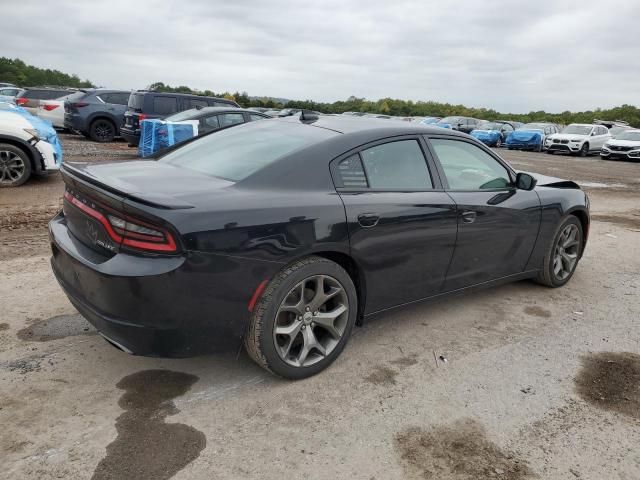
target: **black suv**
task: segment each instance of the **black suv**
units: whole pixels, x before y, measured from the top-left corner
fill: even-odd
[[[472,131],[478,128],[483,121],[481,120],[470,117],[458,116],[450,116],[444,118],[439,121],[436,125],[440,126],[443,125],[449,125],[451,129],[463,132],[468,134]]]
[[[98,142],[109,142],[120,134],[120,127],[124,121],[124,113],[126,112],[130,91],[99,89],[92,89],[86,91],[84,96],[66,101],[64,106],[65,110],[64,121],[64,127],[76,131]]]
[[[140,121],[146,119],[163,118],[188,109],[207,107],[240,107],[236,102],[222,98],[210,97],[186,94],[168,93],[149,91],[137,91],[130,94],[127,111],[124,116],[124,124],[121,128],[121,136],[132,146],[137,146],[140,138]]]

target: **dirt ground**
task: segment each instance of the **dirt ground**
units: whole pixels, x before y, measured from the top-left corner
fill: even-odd
[[[251,363],[246,356],[210,356],[179,360],[132,357],[109,346],[65,299],[49,268],[46,222],[59,206],[63,185],[58,175],[34,180],[17,189],[0,192],[0,478],[15,479],[270,479],[274,478],[425,479],[640,479],[640,164],[500,150],[516,168],[574,179],[590,193],[593,219],[588,248],[571,283],[555,291],[525,281],[461,297],[397,311],[357,329],[341,357],[325,373],[294,383],[273,377]],[[99,146],[80,137],[61,135],[67,161],[109,161],[134,159],[135,151],[122,142]]]

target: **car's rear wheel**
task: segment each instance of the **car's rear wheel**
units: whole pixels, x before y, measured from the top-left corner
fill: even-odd
[[[588,143],[584,143],[579,152],[579,156],[581,157],[585,157],[588,155],[589,151],[589,145]]]
[[[500,148],[502,145],[502,139],[500,138],[498,138],[495,145],[496,148]]]
[[[116,128],[114,124],[110,120],[104,119],[97,119],[92,122],[90,128],[89,134],[91,139],[94,141],[102,143],[111,142],[115,138],[116,132]]]
[[[28,154],[20,148],[10,144],[0,144],[0,187],[16,187],[25,183],[31,175],[31,163]]]
[[[554,288],[562,286],[570,280],[574,273],[580,258],[583,246],[583,232],[582,225],[577,217],[570,215],[558,227],[545,255],[543,268],[539,274],[537,280],[541,284]]]
[[[309,377],[328,367],[340,354],[349,339],[357,314],[357,296],[354,284],[349,275],[341,266],[325,258],[313,256],[298,261],[286,267],[271,280],[253,311],[245,342],[247,353],[262,367],[285,378],[298,379]]]

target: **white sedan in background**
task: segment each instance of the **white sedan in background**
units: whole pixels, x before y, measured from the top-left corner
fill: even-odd
[[[65,101],[73,101],[82,97],[87,93],[82,91],[77,91],[63,97],[58,98],[54,100],[41,100],[37,108],[36,115],[40,118],[49,122],[56,128],[63,129],[64,128]]]
[[[600,151],[606,142],[611,139],[611,135],[606,127],[602,125],[584,124],[576,124],[569,124],[559,133],[548,136],[545,141],[545,145],[548,154],[552,154],[556,152],[567,153],[583,156]]]

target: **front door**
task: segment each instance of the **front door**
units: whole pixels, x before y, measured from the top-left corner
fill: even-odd
[[[455,202],[442,189],[433,164],[431,170],[424,154],[426,147],[424,140],[418,136],[389,139],[368,145],[356,152],[332,162],[332,174],[345,208],[349,230],[351,253],[362,269],[366,286],[366,314],[425,298],[439,292],[454,249],[457,226]]]
[[[540,202],[536,192],[516,189],[514,185],[515,175],[490,151],[470,140],[440,137],[429,139],[440,167],[446,190],[458,206],[458,232],[455,251],[446,278],[443,291],[450,291],[523,272],[534,246],[537,237],[541,212]]]

